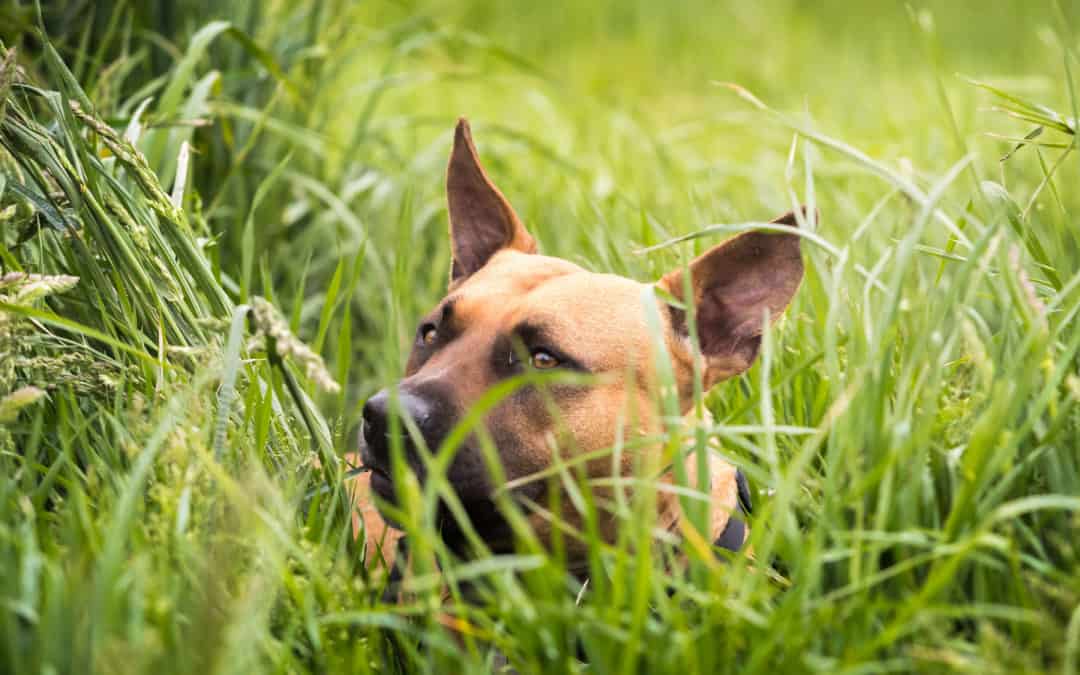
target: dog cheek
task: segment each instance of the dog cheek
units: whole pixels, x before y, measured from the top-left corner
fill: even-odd
[[[493,492],[491,478],[480,449],[478,445],[468,444],[457,452],[447,472],[447,479],[453,487],[459,498],[466,502],[470,502],[482,500],[489,498]]]
[[[551,416],[542,403],[536,404],[531,414],[527,406],[515,405],[506,400],[504,410],[496,409],[495,414],[490,416],[487,426],[497,449],[504,473],[507,480],[515,480],[537,472],[550,465],[552,457],[546,440],[551,421]]]
[[[523,407],[514,396],[494,407],[485,417],[482,432],[472,432],[457,453],[449,468],[447,477],[462,500],[467,502],[489,499],[496,488],[485,453],[495,451],[504,479],[513,480],[530,475],[548,466],[551,458],[544,441],[544,420],[550,417],[539,406],[529,414],[522,413],[529,407]],[[537,489],[542,490],[544,481],[536,481]],[[492,444],[485,449],[484,435]],[[526,493],[532,495],[533,489],[526,489]]]
[[[553,385],[542,391],[530,388],[522,391],[516,406],[516,417],[521,435],[529,439],[529,446],[543,448],[543,468],[551,463],[551,446],[553,442],[563,456],[573,456],[583,448],[582,442],[591,438],[594,427],[602,427],[606,420],[602,408],[595,405],[595,389],[590,387],[567,385]]]

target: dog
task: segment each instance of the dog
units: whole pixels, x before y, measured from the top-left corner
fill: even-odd
[[[360,457],[366,472],[354,479],[354,532],[365,537],[369,554],[380,551],[384,563],[392,566],[402,534],[384,512],[398,502],[391,463],[392,409],[410,417],[428,449],[434,452],[475,402],[497,383],[529,371],[560,371],[587,376],[584,382],[519,388],[486,413],[481,426],[497,451],[511,493],[525,503],[546,504],[556,483],[528,478],[553,466],[556,446],[563,462],[595,454],[581,464],[590,480],[632,475],[643,454],[660,465],[661,440],[624,453],[618,467],[604,450],[622,440],[660,438],[665,422],[656,405],[660,376],[655,355],[657,329],[642,298],[668,296],[655,311],[682,416],[693,412],[696,375],[704,391],[747,370],[757,357],[765,321],[775,321],[790,303],[804,276],[797,223],[810,215],[792,212],[771,221],[777,227],[737,234],[650,285],[610,274],[593,273],[567,260],[539,255],[536,241],[482,167],[465,118],[456,127],[446,178],[452,260],[447,295],[419,322],[404,375],[393,393],[385,388],[365,402]],[[472,432],[456,452],[445,474],[476,532],[492,552],[513,551],[514,533],[494,502],[497,486],[485,464],[478,435]],[[744,517],[750,508],[750,493],[742,473],[714,452],[708,454],[709,532],[699,534],[723,549],[738,550],[749,536]],[[679,534],[686,526],[675,490],[656,490],[657,527]],[[466,556],[468,547],[454,518],[440,510],[440,534],[450,550]],[[418,448],[399,426],[407,467],[423,482],[426,468]],[[540,542],[551,541],[554,517],[535,510],[524,517]],[[614,514],[602,513],[596,527],[604,540],[613,541],[621,522]],[[583,519],[566,494],[561,494],[561,521],[579,529]],[[586,545],[570,539],[564,544],[569,565],[585,562]],[[699,485],[695,455],[684,457],[688,485]],[[674,483],[670,470],[659,481]]]

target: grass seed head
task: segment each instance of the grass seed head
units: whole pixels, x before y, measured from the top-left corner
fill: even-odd
[[[255,295],[252,299],[252,311],[256,332],[253,342],[248,347],[271,349],[281,358],[290,358],[300,365],[308,378],[321,389],[330,393],[340,392],[340,386],[333,378],[320,355],[315,352],[291,332],[287,322],[272,303],[261,297]]]

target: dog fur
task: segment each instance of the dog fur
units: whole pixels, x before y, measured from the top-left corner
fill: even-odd
[[[530,386],[514,392],[487,414],[482,424],[498,451],[506,479],[518,482],[512,493],[546,505],[548,482],[527,479],[552,465],[554,441],[564,458],[612,447],[618,439],[654,438],[662,433],[664,421],[655,413],[659,378],[645,303],[652,286],[695,308],[698,350],[692,344],[686,310],[661,302],[658,313],[683,415],[692,413],[695,371],[701,374],[705,390],[748,369],[756,358],[765,320],[776,321],[795,294],[803,274],[796,214],[790,213],[771,222],[793,228],[791,232],[755,231],[738,234],[651,285],[609,274],[592,273],[568,261],[539,254],[535,240],[482,168],[466,120],[459,120],[446,176],[452,265],[447,295],[420,323],[404,376],[393,395],[386,389],[367,401],[360,458],[371,471],[354,479],[354,532],[390,564],[401,533],[377,510],[378,503],[395,503],[387,433],[392,398],[413,419],[428,447],[434,450],[470,407],[495,384],[530,367],[555,367],[594,376],[588,384],[555,384],[545,394]],[[493,486],[474,433],[455,454],[447,476],[477,530],[494,551],[512,550],[513,537],[492,503]],[[716,541],[740,506],[736,467],[710,452],[710,532],[700,534]],[[658,526],[676,533],[683,527],[678,499],[671,490],[657,491]],[[617,472],[629,477],[645,458],[660,468],[660,443],[625,454]],[[606,454],[583,463],[589,478],[612,477],[612,458]],[[552,536],[550,519],[534,512],[526,517],[540,542]],[[582,527],[581,516],[564,494],[560,516],[570,527]],[[614,541],[620,521],[607,513],[598,524],[601,536]],[[411,469],[423,480],[424,464],[410,443],[405,455]],[[585,547],[569,538],[567,554],[571,561],[585,559]],[[695,457],[685,459],[691,486],[697,484]],[[611,488],[596,488],[598,499],[611,498]],[[461,536],[454,527],[446,527],[443,538]],[[549,414],[546,401],[554,401],[558,415]],[[660,479],[672,483],[670,471]],[[447,543],[463,551],[460,541]]]

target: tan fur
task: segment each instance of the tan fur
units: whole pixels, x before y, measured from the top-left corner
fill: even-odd
[[[370,474],[362,473],[347,481],[348,491],[354,506],[352,514],[352,531],[354,538],[365,536],[366,551],[365,562],[369,568],[380,568],[388,569],[394,563],[397,547],[397,542],[403,535],[402,531],[389,527],[378,511],[370,487]],[[350,464],[358,460],[353,453],[346,457]]]
[[[612,447],[618,441],[661,435],[664,423],[656,416],[657,384],[655,349],[646,314],[654,286],[617,276],[590,272],[568,261],[535,254],[536,245],[509,204],[483,171],[466,124],[461,122],[456,133],[447,182],[454,263],[447,297],[424,320],[436,323],[452,305],[453,336],[432,351],[415,346],[401,387],[450,391],[464,409],[502,379],[497,367],[499,341],[525,323],[541,327],[548,343],[556,345],[596,378],[587,386],[557,386],[548,392],[558,414],[547,414],[546,399],[533,394],[528,404],[506,399],[487,415],[484,428],[495,438],[506,478],[520,483],[553,464],[553,439],[564,459]],[[682,414],[690,412],[696,364],[708,387],[749,367],[755,357],[765,315],[774,320],[787,304],[803,276],[797,235],[746,233],[712,249],[690,264],[692,299],[698,312],[702,352],[694,352],[681,313],[657,307],[665,348],[672,362]],[[368,552],[378,551],[390,563],[399,533],[386,525],[372,505],[367,477],[354,480],[354,534],[367,537]],[[719,537],[738,504],[735,468],[714,453],[709,458],[711,513],[709,542]],[[629,477],[637,467],[661,467],[660,444],[626,452],[615,474]],[[669,491],[657,491],[658,525],[672,532],[680,531],[680,501]],[[589,478],[613,478],[610,453],[585,463]],[[660,281],[658,286],[677,297],[683,297],[683,270],[675,270]],[[550,518],[534,513],[528,519],[541,542],[552,536]],[[565,494],[560,519],[578,529],[582,518]],[[613,542],[621,523],[611,515],[600,522],[600,535]],[[567,540],[569,557],[584,559],[583,545]],[[685,459],[691,486],[697,485],[695,456]],[[612,488],[595,488],[598,503],[612,501]],[[675,481],[669,472],[661,481]]]

